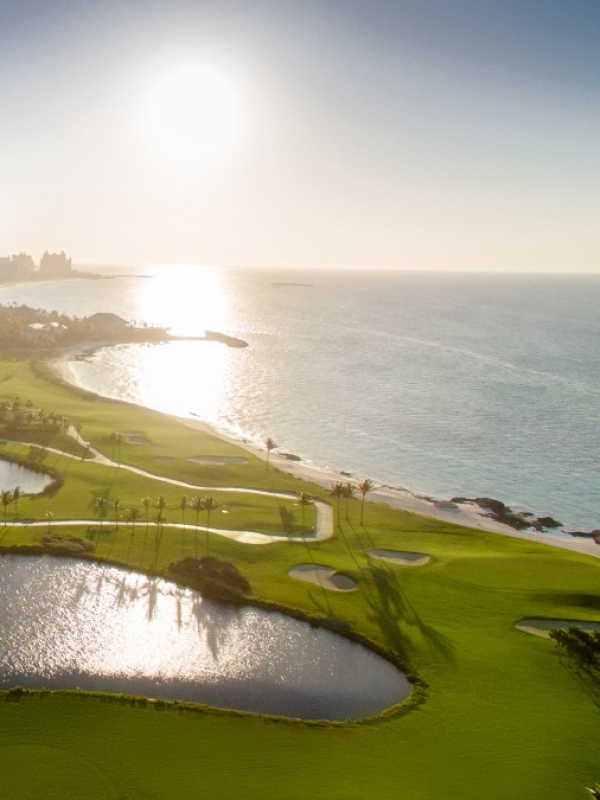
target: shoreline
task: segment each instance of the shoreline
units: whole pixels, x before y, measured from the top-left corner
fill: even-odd
[[[367,494],[367,500],[421,516],[474,529],[553,546],[587,555],[600,558],[600,545],[592,538],[582,537],[562,538],[550,532],[544,533],[517,529],[488,517],[482,508],[472,501],[457,504],[446,500],[420,497],[405,489],[376,484],[374,489]],[[355,477],[328,469],[320,468],[287,453],[282,453],[272,450],[269,462],[279,470],[326,488],[336,481],[348,482],[356,486],[358,482]],[[89,341],[63,349],[57,356],[46,359],[46,363],[58,378],[70,385],[90,391],[77,382],[70,362],[85,353],[92,353],[102,348],[115,345],[114,341]],[[209,433],[224,441],[240,447],[266,461],[266,448],[241,437],[237,437],[201,420],[173,415],[166,412],[159,412],[175,421],[193,429]],[[135,405],[140,405],[130,401],[120,400]]]

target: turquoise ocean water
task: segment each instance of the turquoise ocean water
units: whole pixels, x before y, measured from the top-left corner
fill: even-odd
[[[216,343],[190,342],[107,348],[73,365],[77,380],[89,389],[181,415],[195,416],[236,435],[262,441],[269,434],[282,447],[315,464],[439,498],[486,495],[501,499],[515,509],[553,515],[568,528],[600,529],[600,276],[475,275],[471,274],[239,270],[166,266],[149,269],[97,270],[110,278],[20,285],[0,289],[0,303],[16,302],[81,315],[110,310],[128,319],[170,326],[174,333],[197,335],[210,328],[243,338],[251,346],[238,350]]]

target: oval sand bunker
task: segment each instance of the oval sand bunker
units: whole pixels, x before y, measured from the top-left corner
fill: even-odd
[[[515,623],[515,627],[519,630],[539,637],[548,638],[551,630],[557,628],[566,630],[570,627],[576,627],[591,631],[600,631],[600,622],[586,621],[567,619],[542,619],[526,618]]]
[[[353,580],[344,574],[338,573],[334,569],[321,565],[309,563],[295,565],[288,573],[292,578],[316,584],[332,591],[352,591],[356,589],[357,585]]]
[[[367,550],[367,554],[371,557],[386,561],[391,563],[400,564],[408,566],[418,566],[426,564],[430,559],[429,555],[419,552],[403,551],[399,551],[383,549]]]
[[[231,456],[220,456],[196,455],[188,458],[187,460],[194,463],[207,465],[228,464],[244,465],[248,463],[248,459],[243,457]]]

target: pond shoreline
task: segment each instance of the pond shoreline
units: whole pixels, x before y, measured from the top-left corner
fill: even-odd
[[[290,668],[286,667],[281,677],[288,675],[288,669],[292,669],[288,678],[284,678],[283,682],[279,687],[276,692],[271,691],[269,694],[270,699],[267,707],[272,706],[274,710],[261,710],[257,708],[256,704],[262,705],[262,688],[258,695],[258,700],[252,699],[249,706],[247,700],[243,699],[248,690],[243,687],[250,678],[250,688],[258,678],[258,673],[256,678],[251,677],[254,669],[253,665],[255,656],[251,656],[249,651],[248,656],[244,656],[244,660],[250,657],[249,667],[244,668],[250,670],[247,677],[240,676],[236,678],[236,672],[232,673],[232,677],[228,679],[229,661],[227,657],[223,663],[226,669],[224,674],[220,666],[217,673],[213,675],[212,671],[209,671],[210,679],[208,682],[200,677],[204,673],[205,667],[203,667],[204,661],[208,656],[210,661],[210,651],[207,651],[198,663],[194,662],[194,673],[199,669],[198,679],[195,678],[191,684],[190,679],[185,672],[181,674],[175,674],[171,677],[166,678],[157,676],[153,677],[151,665],[148,667],[148,671],[144,677],[144,673],[136,673],[134,680],[135,683],[139,683],[142,691],[133,693],[125,690],[125,694],[137,697],[154,698],[165,703],[186,704],[190,704],[194,706],[222,709],[228,711],[230,710],[235,713],[243,713],[258,714],[262,716],[270,716],[286,718],[292,720],[299,718],[324,723],[328,722],[337,723],[353,720],[358,720],[363,721],[368,719],[391,715],[395,717],[397,713],[402,713],[412,707],[423,698],[422,684],[413,680],[413,676],[407,676],[397,664],[395,659],[390,659],[388,654],[381,653],[378,648],[374,647],[372,642],[350,635],[346,635],[350,632],[338,630],[338,626],[324,624],[317,626],[305,619],[300,619],[298,614],[290,614],[288,609],[283,610],[279,608],[271,607],[264,608],[261,603],[260,607],[263,612],[267,614],[273,613],[275,616],[267,626],[270,631],[270,625],[276,624],[278,626],[283,623],[285,627],[284,630],[291,625],[293,627],[298,624],[305,626],[302,630],[306,631],[305,635],[312,629],[316,627],[324,628],[323,635],[327,637],[331,635],[339,637],[340,646],[344,640],[348,643],[342,646],[342,653],[348,650],[348,654],[344,658],[344,669],[348,670],[348,659],[351,653],[355,653],[351,658],[356,658],[361,652],[365,654],[359,658],[371,659],[376,656],[382,660],[374,663],[372,669],[377,667],[378,662],[384,671],[381,680],[384,674],[397,675],[397,680],[402,682],[406,693],[404,697],[401,696],[397,701],[390,704],[388,699],[384,707],[374,713],[358,713],[345,711],[340,717],[340,710],[330,712],[319,713],[315,716],[312,715],[316,712],[310,710],[312,707],[312,702],[316,702],[318,709],[320,703],[326,699],[326,706],[331,706],[332,709],[338,708],[338,702],[344,703],[339,708],[346,707],[346,704],[356,702],[351,699],[354,695],[355,691],[359,691],[357,686],[353,691],[348,683],[348,675],[346,675],[344,693],[337,700],[335,694],[331,693],[333,689],[325,689],[328,685],[327,681],[315,696],[315,700],[309,702],[304,713],[300,713],[300,708],[304,708],[305,701],[302,698],[305,692],[313,692],[322,683],[321,678],[314,684],[316,673],[314,673],[315,668],[318,670],[318,674],[321,674],[320,659],[324,656],[318,656],[320,649],[312,653],[312,648],[320,639],[315,640],[310,636],[311,643],[310,648],[311,655],[309,660],[306,664],[311,664],[310,668],[312,672],[307,673],[306,678],[303,677],[301,683],[297,684],[298,678],[303,675],[305,667],[301,667],[301,672],[298,676],[294,678],[299,663],[295,657],[290,663]],[[89,663],[87,668],[86,666],[87,660],[84,658],[82,664],[77,669],[70,667],[65,674],[60,655],[54,656],[53,661],[55,673],[51,673],[55,677],[48,676],[41,679],[42,686],[38,688],[39,679],[35,677],[35,659],[31,664],[27,673],[22,673],[17,669],[15,672],[15,684],[19,687],[24,687],[27,691],[34,690],[43,691],[44,689],[54,691],[60,691],[64,690],[77,691],[81,688],[85,692],[89,692],[96,693],[98,685],[100,692],[104,693],[115,694],[108,686],[114,686],[118,695],[123,694],[122,689],[125,685],[123,681],[129,682],[130,680],[126,671],[120,679],[118,675],[112,675],[110,671],[110,664],[111,663],[110,654],[102,656],[104,668],[109,670],[109,672],[95,676],[89,672]],[[138,591],[142,588],[144,584],[140,584],[140,579],[148,579],[151,583],[158,580],[162,583],[156,585],[164,587],[159,593],[159,597],[169,598],[173,590],[169,591],[169,586],[178,586],[187,590],[181,599],[187,598],[200,597],[200,603],[208,602],[214,610],[213,612],[208,611],[208,618],[211,627],[218,626],[219,632],[219,648],[229,646],[229,637],[235,632],[236,628],[231,628],[231,621],[238,619],[235,611],[233,618],[232,615],[231,605],[218,602],[199,594],[197,590],[184,587],[174,581],[170,578],[166,578],[162,575],[150,576],[145,572],[128,570],[119,565],[117,572],[119,574],[126,573],[129,577],[126,579],[136,585]],[[34,561],[22,561],[23,570],[30,570],[27,574],[31,575],[31,569],[35,573],[36,569],[46,570],[50,569],[53,575],[55,571],[55,567],[49,567],[49,562],[39,561],[31,552],[27,554],[30,558],[34,557]],[[78,576],[87,574],[87,569],[84,565],[84,562],[93,563],[95,568],[100,569],[106,562],[83,557],[78,559],[75,567]],[[371,678],[369,682],[370,688],[366,688],[366,693],[360,705],[364,707],[366,698],[367,703],[372,703],[371,694],[377,682],[376,680],[374,684],[374,678]],[[57,564],[58,576],[64,572],[70,575],[70,568],[62,567],[69,561],[62,556]],[[88,592],[84,591],[83,600],[78,600],[77,611],[78,619],[83,614],[85,618],[85,600]],[[223,631],[221,625],[218,621],[218,616],[217,607],[223,607],[224,622],[224,630]],[[185,636],[191,636],[195,641],[195,635],[199,635],[200,631],[194,634],[194,628],[184,627]],[[249,611],[251,607],[257,605],[252,602],[238,606],[241,612]],[[103,576],[102,585],[111,585],[111,578],[102,571],[98,574]],[[383,685],[378,691],[379,693],[385,685],[387,688],[382,697],[394,689],[395,683],[389,685],[385,681]],[[125,610],[127,610],[129,604],[133,602],[138,604],[147,602],[142,598],[146,595],[142,595],[140,599],[126,601]],[[288,659],[287,649],[290,643],[288,643],[278,658]],[[268,655],[261,656],[262,660],[266,658],[269,665],[274,656],[274,652]],[[92,598],[94,604],[100,602],[102,607],[104,607],[99,595],[97,598],[94,592]],[[262,647],[259,642],[252,645],[252,652],[258,648],[258,652],[262,652]],[[295,708],[296,703],[301,703],[292,714],[282,709]],[[95,586],[95,579],[92,575],[98,570],[92,569],[89,579]],[[323,654],[331,652],[332,656],[327,656],[327,658],[333,657],[333,650],[329,650],[329,644],[324,649]],[[255,616],[244,614],[241,619],[253,620]],[[228,699],[224,706],[219,700],[219,697],[225,697],[225,695]],[[13,550],[10,555],[14,556],[22,556],[26,554],[22,553],[18,553]],[[190,693],[194,694],[200,691],[200,696],[198,700],[194,699]],[[258,618],[252,625],[260,625],[261,631],[265,623],[259,623]],[[165,679],[168,679],[169,690],[165,696],[165,690],[166,686]],[[5,687],[4,691],[15,691],[15,686],[10,687]],[[238,704],[230,708],[228,704],[235,701],[237,697]],[[271,640],[270,647],[280,647],[279,642],[274,644]],[[159,631],[163,631],[163,627],[164,623],[159,623]],[[153,625],[152,621],[155,617],[148,619],[148,624]],[[173,692],[181,694],[181,697],[174,697]],[[74,681],[76,684],[76,688],[68,685]],[[113,618],[109,618],[108,623],[109,629]],[[322,675],[330,675],[329,670],[326,670]],[[103,619],[102,623],[103,629],[107,622]],[[359,646],[359,650],[352,649],[354,645]],[[8,630],[9,642],[10,640],[10,623]],[[67,685],[59,685],[66,679]],[[240,653],[236,658],[240,658],[244,653]],[[283,669],[283,661],[278,669]],[[77,664],[80,665],[80,657],[78,657]],[[83,601],[83,613],[80,605]],[[288,683],[289,678],[293,678],[292,682]],[[278,705],[283,702],[283,705],[279,709]],[[50,555],[45,552],[42,557]],[[383,667],[384,660],[387,666]],[[388,671],[393,668],[393,673]],[[99,587],[94,591],[100,591]],[[281,641],[287,642],[287,638]],[[262,686],[260,680],[258,686]],[[156,685],[156,691],[152,688]],[[343,700],[347,693],[347,699]],[[315,657],[317,660],[312,664]],[[336,671],[331,674],[337,674],[337,669]],[[57,556],[60,554],[49,554]],[[72,673],[71,678],[67,676]],[[320,701],[316,698],[322,697]],[[40,647],[39,642],[36,647]],[[112,649],[108,647],[108,652]],[[367,657],[367,653],[372,654]],[[144,660],[144,665],[148,662]],[[313,677],[308,677],[313,673]],[[219,676],[216,683],[217,674]],[[80,565],[81,569],[76,568]],[[190,602],[186,599],[185,603]],[[360,668],[357,673],[361,672]],[[217,613],[217,617],[213,616]],[[43,641],[41,646],[43,649]],[[109,660],[105,664],[107,658]],[[331,677],[327,680],[331,681]],[[159,683],[155,683],[158,679]],[[253,697],[252,693],[249,697]],[[51,640],[54,641],[54,636]],[[150,663],[153,663],[151,658]],[[302,691],[299,690],[302,686]],[[224,640],[221,639],[225,636]],[[360,695],[363,690],[361,689]],[[17,613],[23,613],[22,611]],[[272,634],[266,634],[272,636]],[[103,648],[102,652],[105,652]]]

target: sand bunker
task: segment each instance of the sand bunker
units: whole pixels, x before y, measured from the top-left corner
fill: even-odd
[[[430,559],[429,555],[420,552],[400,551],[381,549],[367,551],[367,554],[371,557],[397,564],[412,566],[418,566],[426,564]]]
[[[243,465],[248,463],[248,459],[243,457],[197,455],[188,458],[187,460],[195,463],[209,465],[214,464],[232,464]]]
[[[355,590],[357,586],[352,579],[345,575],[337,572],[333,569],[322,565],[318,565],[310,563],[303,563],[295,566],[289,572],[290,577],[316,584],[330,590],[343,592]]]
[[[549,634],[552,629],[557,628],[566,629],[570,627],[578,627],[587,630],[596,631],[600,631],[600,621],[597,622],[568,619],[535,619],[531,618],[521,620],[515,623],[515,627],[520,630],[529,634],[545,638],[549,638]]]
[[[148,438],[142,432],[138,431],[118,431],[118,435],[122,437],[125,442],[132,444],[144,444],[149,442]]]

